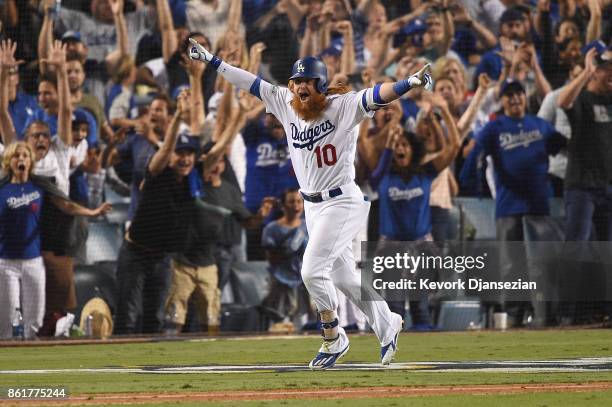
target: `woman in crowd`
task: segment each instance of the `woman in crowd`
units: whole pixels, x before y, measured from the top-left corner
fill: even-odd
[[[45,179],[32,174],[35,158],[32,148],[24,142],[15,142],[6,148],[2,162],[2,169],[5,176],[0,182],[0,339],[10,337],[12,321],[17,308],[21,308],[23,317],[25,338],[29,339],[34,338],[43,321],[45,300],[45,271],[41,254],[41,241],[44,237],[44,225],[54,220],[45,218],[43,208],[47,205],[52,205],[67,214],[93,217],[110,212],[110,204],[104,204],[95,210],[87,209],[72,202],[54,185]],[[27,293],[27,298],[22,297],[21,292]]]
[[[380,230],[381,240],[408,241],[432,241],[432,228],[430,204],[430,194],[433,181],[439,173],[448,167],[458,152],[459,146],[459,133],[447,105],[440,96],[432,99],[447,124],[449,136],[447,140],[444,136],[440,125],[435,123],[436,119],[432,110],[426,113],[424,120],[433,131],[429,132],[434,138],[433,143],[439,147],[439,151],[433,156],[426,156],[428,141],[413,133],[402,131],[394,131],[389,133],[384,151],[375,170],[370,177],[371,186],[378,189],[380,204]],[[410,308],[414,329],[426,328],[430,325],[428,308],[425,301],[410,301]],[[392,310],[403,315],[404,301],[390,302]]]

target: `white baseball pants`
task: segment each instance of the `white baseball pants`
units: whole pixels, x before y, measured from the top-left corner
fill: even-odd
[[[24,333],[27,340],[35,338],[38,330],[42,325],[45,308],[45,271],[42,256],[32,259],[24,260],[0,259],[0,339],[7,339],[12,337],[12,321],[16,307],[21,309],[24,325]]]
[[[352,183],[341,187],[343,195],[318,203],[304,202],[309,241],[303,259],[301,274],[305,285],[318,311],[330,310],[337,311],[338,305],[337,288],[365,314],[366,318],[382,345],[388,344],[393,338],[400,316],[392,313],[385,301],[361,301],[361,281],[360,274],[357,270],[352,248],[352,242],[367,221],[370,203],[364,200],[363,194],[356,184]]]

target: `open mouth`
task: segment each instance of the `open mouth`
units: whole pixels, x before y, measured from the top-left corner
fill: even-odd
[[[46,151],[46,146],[44,145],[37,145],[36,148],[37,151]]]
[[[19,163],[17,167],[19,171],[25,171],[26,167],[24,163]]]
[[[190,167],[190,164],[189,163],[179,162],[178,161],[177,166],[178,168],[182,169],[186,169]]]
[[[298,94],[299,97],[302,102],[306,101],[309,97],[310,96],[308,92],[304,91],[298,92]]]

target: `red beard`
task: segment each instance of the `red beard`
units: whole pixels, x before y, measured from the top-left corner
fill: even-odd
[[[310,100],[305,104],[301,101],[298,95],[292,90],[294,97],[290,103],[294,110],[301,119],[308,122],[317,120],[322,116],[323,112],[327,106],[327,98],[325,94],[317,93],[310,95]],[[289,89],[293,89],[292,85]]]

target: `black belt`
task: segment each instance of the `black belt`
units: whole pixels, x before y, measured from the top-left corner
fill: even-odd
[[[303,192],[301,192],[301,196],[302,195],[304,200],[314,203],[319,203],[324,201],[323,196],[322,198],[322,193],[317,193],[307,194]],[[339,187],[327,191],[329,192],[329,198],[333,198],[342,195],[342,189]]]

